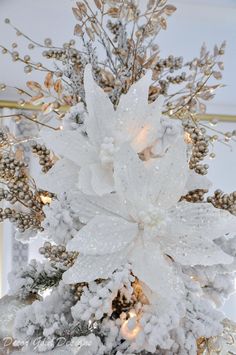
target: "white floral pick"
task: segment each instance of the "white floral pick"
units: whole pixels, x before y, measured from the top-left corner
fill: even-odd
[[[126,143],[121,148],[115,157],[114,167],[115,187],[116,193],[108,194],[101,197],[78,193],[74,202],[73,208],[79,215],[82,222],[87,223],[68,244],[69,250],[75,250],[81,252],[74,266],[64,273],[64,279],[66,283],[88,282],[100,278],[108,278],[114,270],[127,261],[131,263],[133,273],[153,291],[161,300],[170,300],[174,297],[181,298],[183,294],[183,284],[176,271],[173,262],[184,265],[202,265],[227,264],[231,263],[233,259],[215,244],[214,240],[225,234],[236,231],[236,217],[225,211],[214,208],[210,203],[197,203],[179,202],[185,188],[188,175],[188,167],[186,155],[186,145],[183,138],[179,138],[169,149],[165,156],[148,167],[140,160],[136,152]]]
[[[160,125],[160,120],[163,102],[162,98],[157,99],[154,103],[148,105],[148,90],[151,83],[151,72],[149,72],[129,89],[127,95],[122,95],[117,109],[115,110],[108,96],[96,83],[93,78],[91,66],[87,65],[85,69],[84,78],[85,94],[87,109],[87,115],[85,116],[84,127],[86,135],[79,131],[64,130],[55,134],[45,132],[43,138],[47,146],[52,149],[55,153],[70,160],[77,165],[80,170],[79,175],[78,188],[82,191],[88,194],[95,194],[102,195],[114,191],[113,166],[114,160],[114,156],[124,142],[128,142],[137,153],[141,152],[155,142]]]

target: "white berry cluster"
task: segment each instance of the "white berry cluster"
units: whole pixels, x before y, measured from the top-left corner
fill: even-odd
[[[90,319],[100,320],[106,315],[110,316],[112,313],[112,302],[117,295],[119,290],[126,298],[126,299],[130,299],[133,291],[131,284],[134,280],[134,277],[130,273],[128,266],[122,269],[115,272],[108,281],[104,281],[100,283],[92,282],[87,286],[83,287],[83,292],[80,299],[77,303],[72,309],[72,314],[74,319],[77,320],[81,319],[87,321]]]

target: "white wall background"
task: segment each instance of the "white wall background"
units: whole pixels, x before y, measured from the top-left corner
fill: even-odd
[[[209,113],[236,113],[236,92],[233,88],[236,80],[236,72],[235,68],[236,58],[236,0],[172,0],[168,1],[177,7],[177,12],[169,19],[167,31],[161,31],[159,38],[159,42],[163,55],[183,55],[187,60],[198,54],[201,44],[205,41],[208,46],[213,48],[215,43],[221,43],[224,39],[228,42],[225,60],[225,67],[224,84],[227,86],[217,94],[214,103],[209,106]],[[71,8],[75,1],[69,0],[42,0],[38,1],[26,0],[0,0],[0,43],[9,47],[11,43],[15,41],[16,37],[14,32],[3,22],[6,17],[10,18],[12,23],[36,40],[42,42],[44,38],[51,37],[54,43],[59,45],[63,42],[71,38],[75,21],[71,11]],[[25,75],[23,71],[23,66],[19,63],[12,63],[8,56],[4,56],[0,55],[0,82],[17,85],[21,86],[25,81]],[[28,51],[25,40],[19,37],[17,41],[25,50],[20,51],[25,55],[27,51],[39,60],[37,51]],[[0,98],[12,96],[12,92],[0,93]],[[40,73],[33,72],[32,77],[40,79]],[[138,0],[143,3],[148,0]]]
[[[224,82],[227,86],[218,92],[214,101],[209,105],[208,112],[216,114],[229,114],[236,115],[236,72],[235,68],[236,60],[236,0],[172,0],[171,3],[177,6],[178,10],[169,20],[168,30],[160,33],[159,42],[163,55],[183,55],[186,59],[190,59],[199,53],[200,47],[204,40],[209,47],[213,47],[215,43],[220,43],[226,39],[228,44],[225,59],[225,69]],[[42,42],[45,37],[51,37],[54,43],[59,45],[71,38],[75,21],[71,12],[73,1],[69,0],[42,0],[38,1],[26,0],[0,0],[0,43],[8,47],[15,41],[15,33],[4,22],[4,18],[8,17],[16,26],[36,40]],[[236,190],[236,167],[235,142],[231,148],[222,144],[217,144],[215,150],[217,157],[211,164],[209,175],[215,187],[228,192]],[[12,63],[8,56],[0,56],[0,83],[4,82],[9,85],[22,86],[26,80],[22,65],[18,63]],[[236,296],[232,296],[225,306],[225,313],[236,320]],[[223,123],[215,128],[229,131],[236,128],[236,123]],[[11,90],[0,94],[0,99],[14,99],[14,94]],[[30,257],[35,257],[40,240],[30,248]],[[7,257],[5,267],[5,271],[9,270],[7,248],[9,244],[5,243]],[[17,42],[26,49],[26,42],[20,37]],[[40,81],[40,73],[33,73],[31,77]],[[32,52],[32,57],[37,58],[37,50]],[[20,52],[26,55],[27,49]],[[6,240],[8,236],[4,235]]]

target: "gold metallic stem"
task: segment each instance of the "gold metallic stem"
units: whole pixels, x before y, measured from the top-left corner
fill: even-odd
[[[5,108],[22,110],[39,111],[41,110],[41,105],[35,106],[29,103],[25,103],[24,105],[20,105],[18,102],[14,101],[4,100],[0,100],[0,108]],[[200,120],[209,121],[215,119],[217,119],[222,122],[235,122],[236,124],[236,115],[216,114],[206,114],[202,115],[197,115],[197,116]],[[65,112],[69,110],[69,106],[64,105],[66,106],[61,106],[59,110],[61,112]]]
[[[39,111],[41,110],[41,105],[38,105],[36,106],[29,103],[20,104],[17,102],[16,101],[0,100],[0,108],[5,108],[21,110]],[[59,110],[61,112],[65,112],[69,110],[70,106],[61,106]]]
[[[33,110],[39,110],[39,107],[37,107],[27,103],[23,105],[21,105],[14,101],[6,101],[0,100],[0,108],[18,109]]]
[[[197,115],[197,118],[201,120],[208,121],[210,121],[216,119],[222,122],[235,122],[236,124],[236,115],[232,115],[216,114],[205,114],[203,115]]]

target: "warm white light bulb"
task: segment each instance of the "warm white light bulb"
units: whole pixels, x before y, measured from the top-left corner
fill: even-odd
[[[131,311],[129,314],[130,318],[124,322],[121,328],[121,333],[123,337],[127,340],[131,340],[130,341],[135,339],[139,333],[141,329],[141,328],[137,320],[137,316],[134,311]]]
[[[41,194],[40,197],[41,200],[44,205],[46,204],[50,204],[52,202],[52,198],[48,196]]]
[[[40,296],[44,299],[49,296],[51,295],[52,291],[52,289],[48,288],[50,289],[43,290],[45,291],[40,291],[38,292]]]

